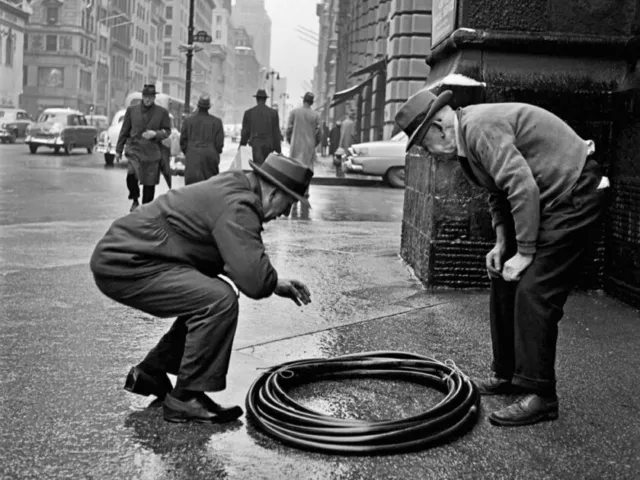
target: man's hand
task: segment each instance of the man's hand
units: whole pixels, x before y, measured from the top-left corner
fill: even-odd
[[[291,280],[279,279],[274,293],[279,296],[292,299],[299,307],[303,303],[305,306],[311,302],[309,289],[301,282],[296,280]]]
[[[122,158],[122,153],[116,153],[115,156],[115,160],[116,162],[120,162]]]
[[[486,265],[488,276],[491,278],[498,278],[501,276],[502,266],[502,261],[506,251],[506,247],[504,243],[498,242],[490,252],[486,256]]]
[[[533,255],[526,255],[518,253],[510,259],[505,263],[503,268],[502,275],[505,281],[518,281],[522,274],[531,263],[533,259]]]
[[[150,140],[156,137],[156,132],[152,130],[148,130],[143,133],[142,132],[142,137],[147,140]]]

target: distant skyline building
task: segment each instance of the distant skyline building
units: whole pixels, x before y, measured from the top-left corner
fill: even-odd
[[[236,27],[244,27],[253,39],[253,46],[258,61],[262,67],[270,67],[271,38],[272,22],[265,8],[265,4],[264,0],[236,0],[235,4],[232,8],[232,18],[233,22]]]

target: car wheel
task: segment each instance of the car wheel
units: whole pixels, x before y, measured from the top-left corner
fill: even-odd
[[[114,164],[115,155],[110,153],[106,153],[104,154],[105,164],[107,166],[113,166]]]
[[[385,176],[385,180],[388,185],[393,188],[405,188],[405,167],[393,167],[388,170]]]
[[[71,144],[65,144],[64,147],[64,151],[66,155],[70,155],[72,153],[73,149],[73,145]]]
[[[29,150],[31,154],[36,154],[38,149],[38,146],[33,144],[29,144]]]
[[[60,152],[60,147],[58,146],[54,147],[53,150],[54,154],[59,154]]]

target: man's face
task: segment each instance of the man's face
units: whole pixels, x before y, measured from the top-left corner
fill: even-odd
[[[428,153],[434,156],[449,156],[457,152],[457,148],[454,128],[445,126],[440,121],[436,121],[429,127],[420,144]]]
[[[149,107],[154,104],[155,99],[155,95],[144,95],[142,98],[142,100],[143,104],[147,107]]]
[[[265,223],[273,220],[283,215],[288,216],[292,207],[296,202],[297,200],[283,192],[279,190],[273,190],[270,194],[264,207]]]

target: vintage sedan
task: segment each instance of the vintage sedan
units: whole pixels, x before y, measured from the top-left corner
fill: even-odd
[[[88,153],[92,153],[97,141],[97,128],[89,125],[84,115],[78,110],[67,108],[51,108],[45,110],[39,117],[36,123],[27,128],[25,142],[28,146],[31,153],[35,154],[39,147],[47,147],[53,149],[54,153],[59,153],[61,149],[68,155],[76,148],[85,148]]]
[[[6,107],[0,107],[0,141],[3,143],[14,143],[17,138],[23,138],[26,134],[26,130],[33,122],[29,114],[25,110]]]
[[[373,176],[381,176],[388,185],[394,188],[404,188],[405,184],[405,149],[407,141],[407,137],[404,132],[400,132],[389,140],[385,141],[378,141],[355,144],[351,146],[343,157],[343,169],[345,172]]]
[[[114,116],[108,129],[101,133],[98,140],[97,152],[104,154],[104,158],[106,166],[112,166],[115,158],[115,151],[126,111],[126,109],[120,109]],[[169,114],[172,124],[172,128],[170,137],[164,140],[162,143],[170,149],[172,158],[182,156],[179,145],[180,133],[175,126],[173,114]]]

